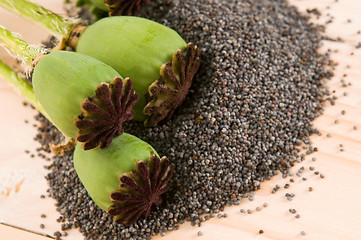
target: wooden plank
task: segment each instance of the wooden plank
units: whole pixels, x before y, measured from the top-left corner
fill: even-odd
[[[5,225],[0,223],[0,228],[1,238],[5,240],[9,239],[14,240],[44,240],[55,239],[54,237],[45,235],[40,233],[33,232],[33,231],[20,228],[13,226]]]
[[[357,240],[361,238],[361,208],[359,204],[361,183],[361,49],[355,49],[356,42],[361,42],[361,34],[356,34],[361,28],[361,1],[349,0],[291,0],[290,2],[303,11],[317,7],[322,13],[322,17],[313,21],[324,23],[329,19],[328,14],[335,17],[332,24],[327,25],[326,34],[332,38],[343,37],[344,43],[325,41],[322,50],[332,49],[332,58],[339,63],[332,80],[328,84],[331,90],[335,90],[338,97],[335,106],[327,105],[324,114],[314,122],[315,127],[320,128],[321,135],[311,137],[314,144],[319,151],[307,157],[305,161],[296,165],[292,171],[296,173],[301,166],[305,168],[302,177],[293,176],[294,184],[278,175],[266,182],[262,183],[262,189],[256,192],[254,201],[242,200],[241,205],[225,208],[228,218],[215,218],[208,221],[199,228],[186,223],[181,226],[179,230],[167,233],[165,237],[157,236],[153,239],[205,239],[210,240],[235,239],[272,239],[276,240],[303,239],[329,240],[338,239]],[[60,229],[60,225],[56,220],[59,216],[55,209],[54,200],[48,198],[40,199],[41,194],[46,195],[47,186],[44,177],[47,171],[43,168],[44,160],[25,154],[24,150],[28,149],[33,152],[38,145],[32,140],[36,132],[32,125],[32,118],[35,112],[29,108],[22,107],[22,98],[14,93],[3,80],[0,80],[0,107],[2,114],[0,121],[0,201],[0,221],[45,234],[51,234]],[[39,29],[15,17],[0,10],[0,23],[15,31],[21,32],[28,41],[38,42],[47,34],[34,35]],[[0,239],[44,239],[44,237],[0,225]],[[62,0],[41,1],[37,1],[60,12]],[[72,230],[66,239],[79,240],[83,238],[77,230]],[[282,188],[274,194],[270,193],[276,184],[282,187],[287,183],[291,186],[287,189]],[[289,208],[295,208],[301,217],[296,219],[294,214],[289,213]],[[294,193],[295,197],[289,202],[285,196],[286,193]],[[340,79],[353,84],[343,89]],[[240,213],[240,208],[253,210],[252,214]],[[5,52],[0,52],[0,58],[7,56]],[[46,214],[47,218],[41,218],[42,213]],[[41,229],[39,224],[44,224],[45,228]],[[198,231],[202,231],[202,236],[197,235]],[[256,207],[260,207],[261,211],[256,211]],[[305,231],[306,235],[301,235],[301,231]],[[261,207],[266,202],[269,206]],[[314,175],[316,170],[321,174]],[[344,97],[344,91],[349,94]],[[319,178],[322,173],[325,178]],[[261,229],[265,232],[259,235]],[[347,111],[343,116],[342,110]],[[29,120],[28,125],[23,121]],[[335,123],[336,118],[340,123]],[[309,170],[310,165],[314,170]],[[352,129],[355,125],[357,130]],[[352,22],[348,23],[349,18]]]

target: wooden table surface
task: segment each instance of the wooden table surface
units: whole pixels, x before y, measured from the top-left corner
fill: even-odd
[[[306,157],[305,161],[294,166],[293,173],[301,167],[305,167],[303,175],[307,180],[294,176],[295,181],[287,190],[282,187],[290,181],[277,176],[262,184],[260,190],[256,192],[253,201],[243,200],[239,206],[226,207],[227,218],[215,218],[206,222],[200,227],[193,227],[188,223],[183,224],[178,231],[166,233],[165,237],[157,236],[153,239],[212,239],[216,240],[257,239],[287,240],[292,239],[333,240],[340,239],[344,240],[361,239],[361,78],[361,48],[356,49],[356,44],[361,41],[361,7],[361,0],[290,0],[302,12],[317,7],[323,15],[319,18],[312,21],[324,23],[334,16],[333,22],[327,25],[326,34],[333,38],[341,37],[345,42],[325,41],[322,50],[332,49],[331,58],[338,63],[335,75],[328,84],[338,98],[334,106],[328,104],[323,115],[316,120],[314,124],[322,134],[311,138],[318,151]],[[37,157],[35,149],[40,146],[32,140],[36,133],[34,117],[36,111],[23,106],[24,99],[13,91],[4,80],[0,78],[0,107],[1,111],[0,132],[0,239],[5,240],[38,240],[49,239],[45,235],[51,235],[60,229],[60,224],[56,220],[60,215],[55,209],[55,201],[47,197],[43,200],[39,195],[46,195],[47,183],[44,177],[48,172],[43,168],[45,161]],[[40,28],[0,9],[0,24],[14,31],[21,33],[24,39],[32,43],[38,43],[47,37],[47,33]],[[63,15],[62,4],[63,0],[35,1]],[[70,231],[65,239],[80,240],[84,237],[76,229]],[[11,57],[4,51],[0,49],[0,58],[12,64]],[[290,202],[285,198],[285,193],[294,193],[295,197]],[[294,208],[300,215],[299,219],[289,212],[289,208]],[[270,192],[277,183],[282,188],[274,194]],[[253,214],[239,213],[241,208],[253,210]],[[342,87],[341,78],[352,86]],[[318,171],[326,177],[322,178],[312,172]],[[200,230],[204,234],[201,236],[196,235]],[[314,166],[316,170],[309,170],[309,166]],[[45,214],[47,218],[41,218],[41,214]],[[262,207],[265,201],[269,206]],[[308,191],[310,187],[314,188],[312,192]],[[44,224],[45,228],[40,228],[40,224]],[[30,155],[24,152],[29,149]],[[344,151],[340,151],[342,143]],[[261,229],[265,232],[259,235]],[[342,110],[347,111],[343,116]],[[31,157],[32,152],[36,157]],[[257,212],[256,207],[261,207]]]

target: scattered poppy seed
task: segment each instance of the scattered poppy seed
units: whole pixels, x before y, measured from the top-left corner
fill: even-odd
[[[172,28],[184,38],[198,45],[201,50],[202,64],[185,101],[171,121],[146,130],[140,122],[129,122],[124,127],[126,131],[148,142],[162,155],[166,155],[171,161],[174,168],[173,183],[164,199],[164,203],[152,211],[150,215],[129,227],[113,224],[111,218],[94,204],[79,181],[74,170],[71,152],[61,157],[52,157],[52,162],[46,162],[50,168],[47,178],[50,187],[49,196],[56,199],[58,203],[57,208],[65,222],[69,222],[71,228],[77,227],[89,239],[148,239],[159,232],[163,237],[166,231],[175,230],[185,221],[199,222],[202,214],[218,214],[233,199],[245,198],[245,193],[258,190],[262,181],[270,179],[278,173],[283,175],[296,163],[302,161],[296,146],[310,145],[309,137],[313,134],[318,134],[312,125],[313,120],[323,113],[323,100],[328,97],[334,102],[330,90],[325,88],[325,79],[331,76],[330,70],[334,66],[328,55],[321,54],[318,50],[324,37],[320,34],[323,27],[309,24],[307,16],[301,14],[285,0],[276,1],[260,0],[240,0],[238,5],[231,1],[200,0],[196,1],[185,0],[164,4],[164,0],[153,0],[139,15],[165,24]],[[44,151],[50,151],[47,143],[60,141],[62,136],[53,126],[38,116],[38,122],[46,123],[34,138],[41,143]],[[202,116],[202,121],[196,121],[198,116]],[[188,160],[192,160],[192,166],[188,165]],[[224,93],[225,82],[228,90]],[[171,212],[174,218],[168,218]],[[308,99],[301,102],[297,99]],[[283,76],[277,77],[281,71]],[[225,137],[217,137],[223,133]]]
[[[264,203],[263,206],[263,207],[267,207],[268,205],[268,203]]]
[[[40,224],[40,228],[43,229],[45,228],[45,225],[44,224]]]
[[[41,214],[41,218],[46,218],[46,215],[45,214]]]
[[[200,231],[198,231],[197,234],[198,236],[202,236],[204,234]]]
[[[259,230],[259,234],[263,234],[265,232],[263,230]]]
[[[305,235],[306,235],[305,231],[301,231],[300,234],[304,236]]]
[[[295,218],[300,218],[300,216],[301,215],[297,214],[296,213]]]
[[[314,190],[312,189],[314,188],[310,187],[308,188],[309,192],[312,192]]]

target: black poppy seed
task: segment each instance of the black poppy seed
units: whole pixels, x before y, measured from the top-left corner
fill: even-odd
[[[263,234],[265,232],[263,230],[259,230],[259,234]]]
[[[256,211],[261,211],[261,208],[260,207],[256,207]]]
[[[304,236],[305,235],[306,235],[305,231],[301,231],[300,234]]]
[[[301,215],[297,214],[296,213],[295,218],[300,218],[300,216]]]
[[[343,109],[341,112],[342,115],[345,115],[346,113],[345,109],[344,111]]]
[[[264,203],[263,206],[264,207],[268,207],[268,203]]]
[[[197,234],[198,236],[202,236],[203,235],[202,231],[198,231]]]
[[[312,192],[314,190],[312,189],[314,188],[310,187],[308,188],[309,192]]]
[[[295,214],[296,212],[296,210],[295,209],[291,209],[290,207],[289,211],[290,213]]]
[[[324,179],[322,178],[326,177],[322,174],[320,174],[320,178]]]
[[[315,171],[314,173],[315,175],[319,175],[319,171]]]
[[[247,212],[243,209],[240,209],[241,214],[242,213],[244,213]]]
[[[46,218],[46,215],[45,214],[41,214],[41,218]]]
[[[45,228],[45,225],[44,224],[40,224],[40,228],[43,229]]]
[[[251,214],[252,212],[251,208],[250,210],[249,208],[247,211],[248,214]]]

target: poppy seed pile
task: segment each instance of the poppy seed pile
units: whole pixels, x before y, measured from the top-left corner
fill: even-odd
[[[166,1],[156,0],[144,8],[141,15],[171,27],[176,31],[188,42],[193,42],[201,48],[201,65],[190,91],[184,103],[168,123],[145,129],[142,123],[133,122],[126,124],[125,130],[151,144],[161,156],[166,155],[172,163],[174,173],[170,189],[165,195],[162,205],[155,207],[149,216],[128,227],[113,223],[112,218],[95,205],[78,179],[72,164],[72,151],[64,156],[54,156],[47,177],[50,186],[49,195],[56,199],[63,231],[76,226],[89,239],[148,239],[157,234],[163,235],[168,231],[176,230],[183,221],[191,221],[193,225],[197,225],[215,215],[228,204],[238,204],[242,198],[249,196],[249,192],[259,189],[261,183],[280,172],[286,177],[291,166],[303,160],[304,155],[300,155],[298,146],[307,144],[308,154],[314,151],[309,139],[310,135],[318,131],[312,127],[312,121],[322,113],[324,101],[329,94],[325,84],[331,74],[328,66],[332,64],[328,56],[318,53],[322,38],[322,27],[308,23],[308,17],[301,14],[284,0],[271,1],[263,0],[198,0]],[[47,144],[62,137],[44,118],[38,118],[43,124],[37,137],[44,149],[48,149]]]

